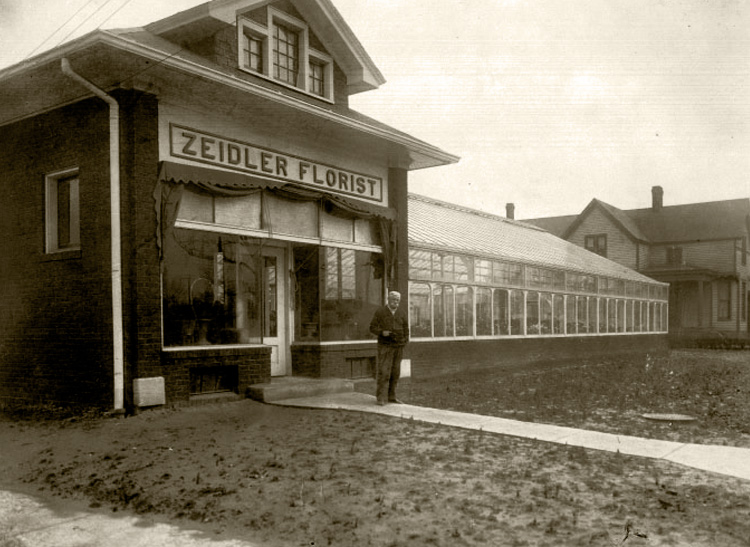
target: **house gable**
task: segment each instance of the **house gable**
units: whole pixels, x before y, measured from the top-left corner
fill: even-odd
[[[604,236],[606,248],[606,257],[630,268],[636,269],[638,265],[638,239],[612,213],[597,200],[593,200],[577,218],[566,231],[563,238],[581,247],[587,248],[587,236],[594,238],[598,236]]]
[[[147,31],[175,43],[232,71],[239,77],[272,87],[279,91],[338,105],[346,105],[349,95],[379,87],[385,80],[339,13],[329,0],[281,0],[274,2],[254,0],[214,0],[147,26]]]

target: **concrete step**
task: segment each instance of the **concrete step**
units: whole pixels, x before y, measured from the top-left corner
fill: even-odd
[[[195,406],[220,403],[235,402],[243,399],[238,394],[231,392],[221,392],[219,393],[211,393],[191,395],[189,401],[189,406]]]
[[[254,400],[265,402],[270,402],[338,393],[354,392],[354,381],[338,378],[329,378],[321,379],[302,377],[273,377],[271,382],[251,385],[248,389],[248,397]]]

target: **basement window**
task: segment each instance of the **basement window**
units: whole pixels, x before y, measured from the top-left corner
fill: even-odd
[[[333,103],[333,62],[330,56],[310,47],[308,26],[302,21],[283,12],[269,7],[267,21],[265,25],[243,17],[238,18],[238,36],[240,56],[239,65],[242,70],[327,101]]]

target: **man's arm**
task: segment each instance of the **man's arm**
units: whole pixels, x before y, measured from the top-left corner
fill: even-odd
[[[379,336],[383,330],[382,325],[381,312],[381,308],[378,309],[373,316],[371,321],[369,329],[372,334]]]

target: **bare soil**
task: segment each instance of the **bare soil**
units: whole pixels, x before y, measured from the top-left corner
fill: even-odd
[[[148,411],[122,420],[85,415],[45,420],[39,409],[25,417],[17,411],[0,420],[0,487],[83,502],[96,511],[128,512],[204,531],[212,537],[245,539],[269,546],[372,546],[577,545],[588,546],[639,545],[750,546],[750,486],[749,482],[652,460],[354,412],[284,408],[246,400],[228,404]],[[724,415],[748,410],[748,353],[673,352],[670,358],[586,364],[586,385],[600,386],[598,394],[576,403],[566,385],[582,385],[581,367],[517,373],[467,375],[465,384],[456,379],[412,380],[400,393],[407,402],[558,423],[686,439],[703,442],[710,413],[721,427],[711,440],[747,447],[746,425]],[[617,369],[629,381],[663,367],[672,368],[656,391],[674,394],[671,408],[666,397],[648,411],[700,412],[698,423],[684,428],[635,420],[641,409],[635,399],[620,404],[602,387]],[[713,390],[726,389],[712,407]],[[698,371],[712,362],[715,373]],[[565,397],[573,410],[562,413]]]

